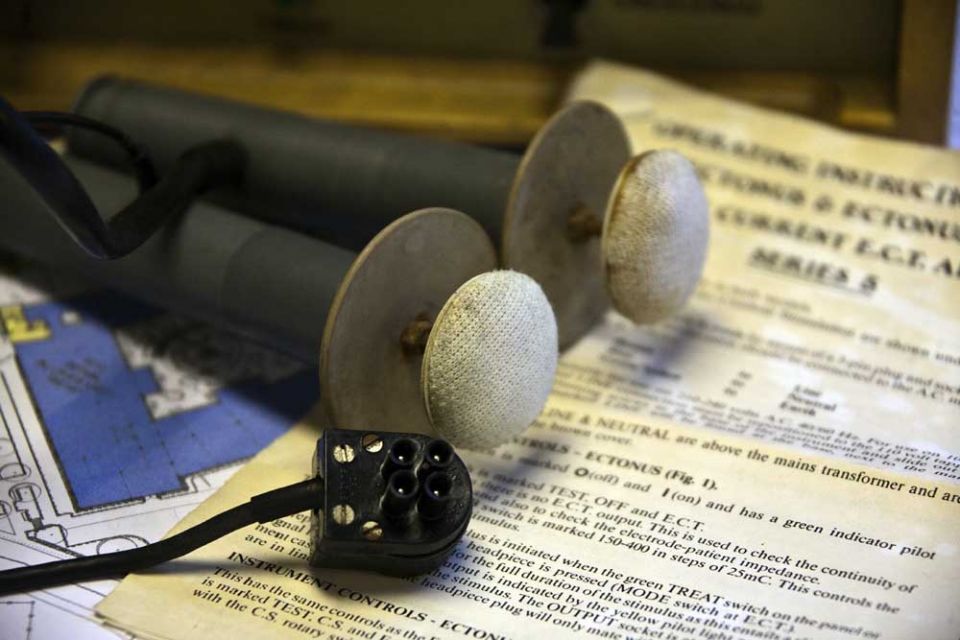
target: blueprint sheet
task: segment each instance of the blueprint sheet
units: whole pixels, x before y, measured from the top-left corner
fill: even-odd
[[[0,569],[133,548],[155,541],[231,476],[241,463],[264,447],[305,414],[317,396],[317,371],[289,358],[214,327],[149,306],[114,292],[90,289],[0,254]],[[118,633],[95,622],[91,609],[117,584],[111,580],[0,598],[0,638],[8,640],[116,638]]]

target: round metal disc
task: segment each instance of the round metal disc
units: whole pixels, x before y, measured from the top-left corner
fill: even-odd
[[[381,231],[360,253],[342,282],[327,318],[320,354],[321,397],[325,419],[337,427],[432,433],[421,391],[421,354],[403,349],[399,338],[406,327],[420,316],[434,320],[449,297],[465,282],[476,275],[497,268],[496,254],[490,239],[481,226],[466,215],[450,209],[431,208],[416,211],[400,218]]]
[[[579,241],[570,240],[567,221],[573,213],[584,206],[602,221],[610,192],[630,154],[629,138],[619,118],[604,106],[593,102],[574,102],[556,114],[538,133],[528,148],[515,178],[504,219],[501,253],[503,266],[527,273],[541,285],[554,309],[558,323],[560,348],[568,347],[601,319],[609,304],[605,283],[599,236]]]

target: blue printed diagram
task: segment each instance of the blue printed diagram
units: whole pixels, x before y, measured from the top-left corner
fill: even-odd
[[[180,498],[213,486],[203,478],[256,453],[306,413],[317,395],[316,372],[284,356],[207,325],[171,315],[111,293],[93,292],[67,300],[0,307],[0,538],[32,548],[87,554],[142,544],[145,540],[133,533],[148,501],[152,512],[177,506]],[[129,534],[115,524],[127,517],[131,527]]]

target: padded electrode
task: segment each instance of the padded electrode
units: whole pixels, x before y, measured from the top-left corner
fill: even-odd
[[[514,271],[493,271],[476,276],[459,287],[442,308],[432,328],[423,358],[421,381],[424,402],[432,425],[438,434],[456,446],[477,449],[497,446],[523,431],[542,410],[553,383],[558,359],[557,325],[552,309],[539,285],[530,277]]]
[[[669,150],[657,150],[634,157],[623,169],[609,202],[603,228],[602,251],[607,286],[614,308],[629,319],[641,324],[659,321],[678,311],[693,292],[699,281],[705,260],[709,234],[709,212],[705,193],[692,164],[682,154]]]

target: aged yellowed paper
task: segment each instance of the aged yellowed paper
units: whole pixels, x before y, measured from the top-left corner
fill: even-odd
[[[571,96],[605,101],[625,118],[636,150],[676,147],[694,160],[708,190],[713,228],[705,279],[685,313],[670,322],[640,330],[614,315],[564,356],[548,407],[525,436],[493,452],[461,452],[472,468],[476,496],[474,520],[459,548],[436,573],[407,580],[308,568],[306,514],[233,534],[152,574],[129,577],[98,609],[108,622],[149,637],[166,638],[584,638],[742,639],[861,638],[956,638],[960,629],[960,213],[960,159],[948,152],[851,135],[791,117],[735,104],[626,67],[597,63],[580,76]],[[179,526],[185,527],[261,492],[307,475],[317,430],[304,423],[276,442]]]

